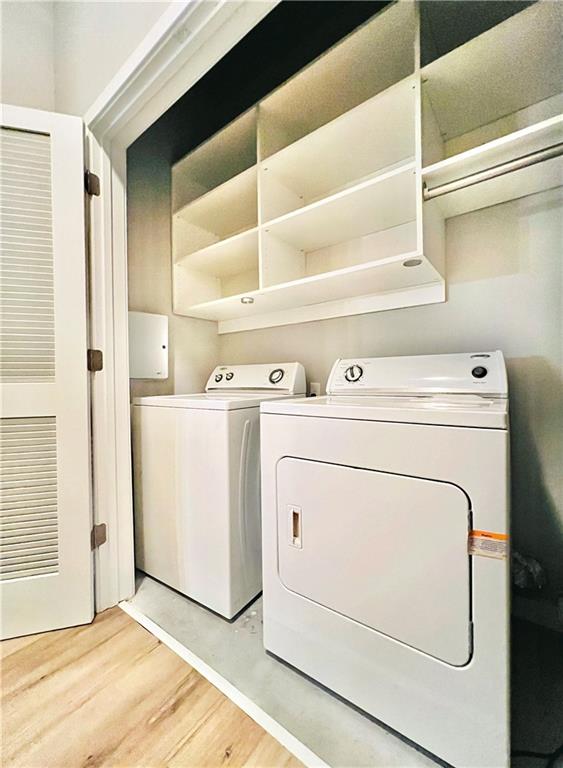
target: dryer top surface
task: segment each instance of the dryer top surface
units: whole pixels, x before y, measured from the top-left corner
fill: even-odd
[[[508,401],[504,399],[472,395],[429,395],[386,396],[366,395],[354,396],[334,395],[312,398],[302,398],[273,402],[262,402],[261,413],[281,414],[310,417],[333,418],[450,426],[508,429]]]

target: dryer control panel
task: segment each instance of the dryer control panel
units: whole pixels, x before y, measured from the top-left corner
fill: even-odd
[[[306,394],[305,372],[303,366],[297,362],[285,363],[257,364],[246,365],[218,366],[212,371],[206,386],[206,391],[275,391],[285,394]]]
[[[508,386],[504,358],[501,351],[471,353],[374,358],[339,359],[334,364],[327,385],[327,393],[331,395],[362,394],[382,395],[447,394],[478,394],[493,397],[507,397]]]

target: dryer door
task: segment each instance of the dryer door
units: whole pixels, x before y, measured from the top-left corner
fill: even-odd
[[[405,644],[457,667],[466,664],[471,656],[470,569],[467,547],[470,508],[468,498],[460,488],[448,483],[301,459],[283,458],[277,468],[278,508],[278,557],[279,577],[287,589]]]

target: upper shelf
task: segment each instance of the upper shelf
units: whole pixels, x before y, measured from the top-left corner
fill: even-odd
[[[414,45],[416,30],[415,3],[399,2],[385,9],[284,84],[261,102],[259,109],[259,131],[260,159],[264,159],[363,102],[414,72]]]
[[[414,78],[408,78],[281,150],[261,164],[262,201],[262,220],[267,221],[333,193],[384,168],[413,157],[415,153],[415,110],[416,82]]]
[[[458,180],[471,181],[467,177],[510,162],[563,142],[563,115],[559,115],[441,161],[423,169],[422,176],[426,187],[431,191]],[[563,184],[563,158],[559,156],[471,185],[447,193],[436,198],[444,215],[450,217],[518,198]]]
[[[254,166],[246,170],[180,209],[174,216],[174,251],[176,259],[256,226],[257,222],[257,168]]]
[[[281,239],[298,250],[309,252],[341,242],[352,240],[371,233],[391,228],[416,219],[416,187],[414,162],[409,162],[398,167],[306,207],[285,215],[265,225],[265,232]]]
[[[172,209],[175,213],[191,202],[256,164],[257,160],[256,145],[257,141],[256,108],[252,108],[215,134],[174,165],[172,169]]]
[[[563,56],[562,32],[563,24],[563,2],[537,2],[423,68],[422,76],[442,138],[445,142],[560,93],[562,84],[561,63]]]

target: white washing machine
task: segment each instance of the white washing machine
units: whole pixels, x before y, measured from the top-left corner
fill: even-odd
[[[203,394],[145,397],[134,398],[132,410],[136,563],[137,567],[225,617],[232,618],[261,591],[260,470],[259,406],[262,401],[306,393],[304,368],[298,363],[260,365],[220,366],[213,371]]]
[[[508,565],[509,459],[507,380],[503,356],[498,352],[336,361],[330,376],[325,397],[261,404],[264,637],[266,650],[286,661],[453,766],[498,768],[509,765],[509,569]]]

